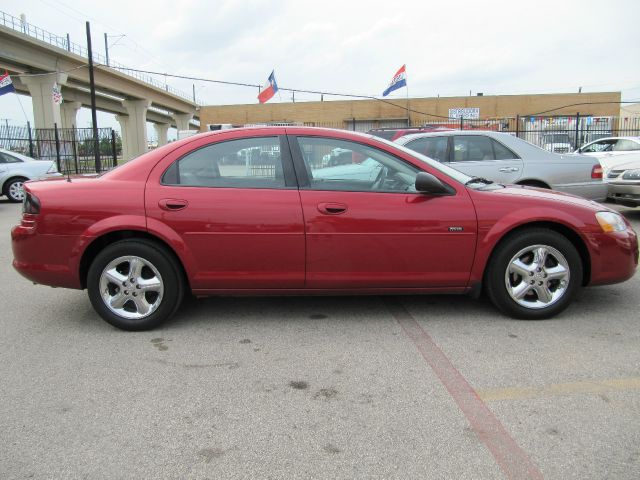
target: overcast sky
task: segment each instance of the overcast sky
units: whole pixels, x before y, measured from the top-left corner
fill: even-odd
[[[537,93],[591,91],[622,91],[624,100],[640,99],[640,2],[631,0],[587,1],[413,1],[397,2],[370,0],[366,1],[174,0],[92,2],[67,0],[24,0],[4,3],[0,9],[15,16],[24,13],[30,23],[56,34],[70,34],[73,42],[85,45],[85,21],[91,21],[94,50],[104,54],[104,33],[109,34],[110,57],[120,63],[143,69],[214,79],[263,84],[273,68],[279,86],[380,96],[396,70],[405,63],[410,96],[456,96],[460,95]],[[195,82],[197,99],[204,104],[257,103],[257,89],[169,79],[167,83],[190,93]],[[0,97],[0,117],[14,124],[25,124],[25,118],[13,94]],[[114,126],[113,115],[99,116],[99,126]],[[28,117],[32,117],[30,98],[20,96]],[[283,92],[271,101],[291,102],[290,93]],[[318,95],[296,94],[296,100],[320,100]],[[84,108],[78,124],[87,123],[90,115]],[[391,95],[404,98],[404,88]]]

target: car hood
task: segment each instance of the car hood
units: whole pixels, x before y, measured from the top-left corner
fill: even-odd
[[[501,196],[501,201],[508,202],[516,202],[520,200],[526,201],[528,199],[555,202],[560,202],[599,211],[611,209],[597,202],[567,193],[541,188],[517,185],[506,185],[504,188],[486,191],[494,195]]]

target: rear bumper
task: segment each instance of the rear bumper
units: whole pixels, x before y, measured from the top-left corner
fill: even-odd
[[[636,233],[629,229],[623,232],[592,234],[589,239],[591,254],[591,277],[589,285],[601,285],[622,282],[632,277],[635,273],[638,263],[638,241]]]
[[[78,289],[82,288],[79,276],[79,271],[74,260],[74,246],[78,244],[78,236],[36,234],[34,226],[26,225],[24,221],[21,225],[15,226],[11,231],[13,257],[14,255],[13,266],[22,276],[35,283],[57,287]]]
[[[553,187],[556,190],[571,194],[595,201],[603,201],[607,198],[608,188],[607,184],[601,181],[596,182],[590,182],[571,184],[558,185]]]

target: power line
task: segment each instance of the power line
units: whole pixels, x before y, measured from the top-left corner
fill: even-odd
[[[262,85],[247,83],[221,80],[181,75],[115,66],[109,66],[102,64],[95,64],[95,67],[105,67],[120,70],[136,72],[188,80],[228,85],[256,88],[260,88]],[[317,90],[312,90],[283,87],[279,87],[278,90],[301,93],[305,93],[317,95],[323,95],[374,100],[402,109],[406,111],[407,107],[374,96]],[[520,115],[522,117],[528,117],[537,116],[553,112],[567,108],[588,105],[611,104],[631,104],[640,102],[640,98],[626,101],[607,101],[585,102],[570,104],[548,110],[530,114]],[[63,71],[55,71],[30,74],[18,74],[12,76],[23,77],[40,76],[61,73],[66,73],[83,68],[87,68],[89,64],[85,64]],[[408,110],[412,113],[449,120],[459,120],[459,118],[455,118],[424,112],[409,108]]]
[[[121,67],[111,67],[113,68],[132,71],[136,72],[188,80],[230,85],[256,88],[260,88],[262,85],[239,82],[226,81],[199,77],[195,77],[159,72]],[[278,90],[312,94],[356,98],[374,100],[400,108],[406,111],[406,107],[375,96],[315,90],[300,89],[283,87],[278,87]],[[576,106],[603,104],[623,104],[640,102],[640,98],[635,100],[623,101],[589,102],[585,102],[566,105],[545,111],[521,116],[536,116]],[[428,113],[409,108],[408,112],[450,120],[458,120],[460,119]]]

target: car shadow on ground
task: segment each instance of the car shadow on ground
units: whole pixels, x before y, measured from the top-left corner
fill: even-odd
[[[196,330],[206,330],[220,326],[240,326],[244,324],[286,324],[310,327],[317,322],[347,322],[367,328],[367,323],[384,318],[395,321],[388,307],[388,302],[398,302],[418,320],[429,322],[475,323],[494,324],[517,321],[500,313],[485,296],[476,299],[463,295],[407,295],[403,296],[326,296],[210,297],[198,299],[190,297],[185,300],[174,317],[154,331],[173,332]],[[121,331],[103,321],[93,309],[85,292],[70,291],[67,299],[50,308],[60,327],[66,330],[100,333]],[[626,294],[614,286],[583,288],[566,311],[555,317],[540,322],[562,321],[586,311],[596,314],[606,315],[609,303],[612,299],[622,301]]]

